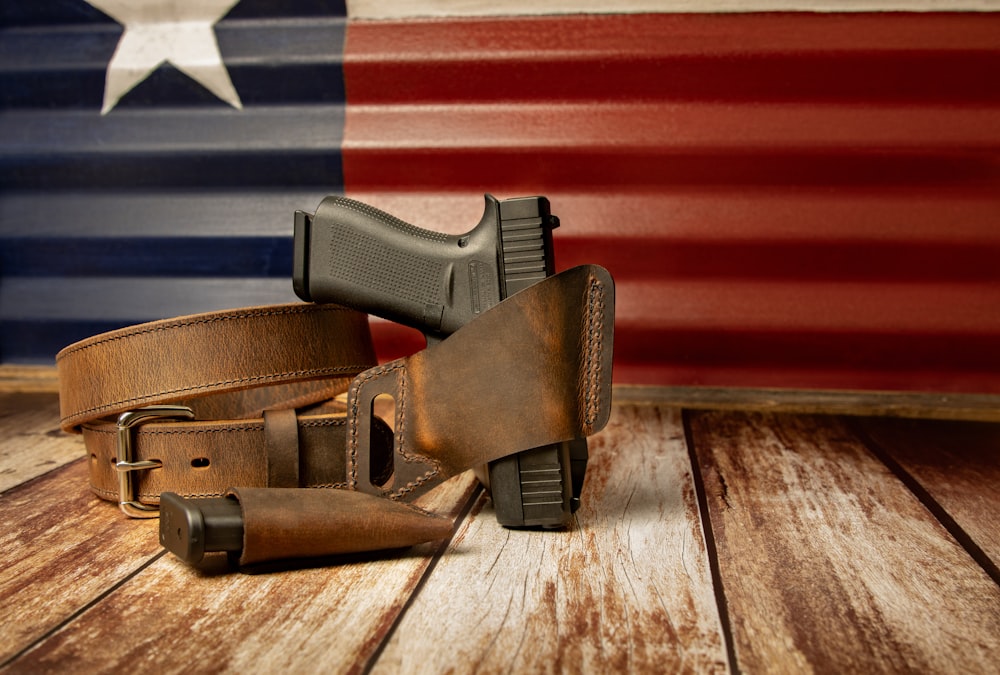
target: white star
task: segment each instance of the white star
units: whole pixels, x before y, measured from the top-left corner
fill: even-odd
[[[108,113],[124,96],[165,62],[169,62],[224,101],[241,110],[242,104],[222,60],[213,27],[240,0],[85,0],[90,4],[107,14],[123,25],[125,29],[107,69],[102,115]]]

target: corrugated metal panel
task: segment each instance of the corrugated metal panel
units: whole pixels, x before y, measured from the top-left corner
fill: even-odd
[[[293,300],[289,281],[291,212],[342,190],[425,227],[452,232],[467,230],[480,218],[483,191],[502,197],[546,193],[564,224],[556,233],[559,268],[592,261],[607,265],[619,280],[616,379],[623,383],[1000,393],[1000,275],[994,262],[1000,252],[1000,16],[992,14],[856,14],[618,15],[347,22],[342,2],[243,0],[215,27],[219,48],[244,110],[237,111],[167,64],[101,117],[105,72],[123,28],[81,0],[5,4],[0,48],[0,360],[49,363],[57,348],[99,330],[193,311]],[[383,359],[421,347],[415,333],[378,321],[375,331]]]
[[[1000,393],[1000,114],[1000,16],[958,14],[584,16],[365,22],[351,24],[344,57],[348,101],[344,142],[345,191],[426,227],[458,232],[477,222],[483,190],[502,197],[546,193],[563,223],[555,235],[559,268],[590,261],[607,265],[618,281],[616,381],[646,384]]]
[[[124,29],[82,0],[58,0],[44,3],[5,3],[0,41],[0,299],[0,358],[5,362],[50,362],[58,348],[99,331],[189,312],[294,300],[290,282],[292,211],[317,204],[324,195],[342,190],[340,151],[344,102],[342,58],[346,17],[342,0],[242,0],[214,28],[221,55],[244,108],[236,111],[171,64],[165,64],[135,88],[107,115],[100,115],[106,70]]]
[[[812,12],[958,11],[988,11],[1000,9],[999,0],[851,0],[847,2],[840,0],[506,0],[502,3],[488,0],[352,0],[347,0],[348,13],[353,18],[376,19],[428,17],[486,16],[509,15],[540,15],[598,13],[622,14],[627,13],[694,13],[807,11]]]

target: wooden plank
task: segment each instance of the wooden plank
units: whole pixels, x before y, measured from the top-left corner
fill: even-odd
[[[688,409],[727,410],[743,410],[747,411],[872,416],[916,417],[933,419],[972,420],[1000,422],[1000,395],[991,395],[890,391],[853,391],[696,387],[675,387],[616,385],[614,392],[616,402],[642,402]]]
[[[581,506],[574,526],[568,531],[518,531],[499,528],[487,499],[479,501],[388,642],[373,672],[445,672],[454,668],[467,672],[725,672],[727,661],[685,443],[678,412],[654,407],[617,407],[607,430],[591,439],[591,457]]]
[[[130,521],[112,504],[98,499],[89,492],[86,460],[82,459],[0,495],[0,664],[4,663],[92,602],[149,561],[160,549],[157,539],[156,521]]]
[[[59,413],[58,398],[52,394],[40,393],[0,393],[0,423],[4,431],[0,435],[0,492],[45,473],[84,456],[85,450],[81,439],[62,432],[59,427]]]
[[[1000,660],[1000,590],[924,507],[838,418],[720,412],[690,412],[689,433],[699,463],[739,669],[751,672],[990,672]]]
[[[958,529],[949,528],[959,541],[988,558],[979,562],[991,568],[994,579],[1000,581],[996,572],[1000,559],[1000,480],[1000,424],[981,424],[922,420],[868,419],[863,421],[863,431],[892,465],[897,466],[919,484],[913,487],[933,511],[939,508],[945,512],[940,517]]]
[[[17,659],[14,666],[26,672],[72,669],[88,672],[152,671],[162,673],[219,672],[284,672],[293,667],[332,672],[357,672],[363,669],[428,569],[440,544],[428,544],[384,557],[350,557],[330,566],[305,569],[288,568],[259,576],[235,572],[226,567],[224,559],[214,555],[198,568],[187,566],[169,554],[161,557],[82,613],[79,617]],[[456,518],[479,488],[474,476],[469,472],[446,483],[421,503],[426,507]],[[101,569],[83,565],[92,575],[101,576]]]
[[[55,367],[51,365],[29,365],[23,366],[8,364],[0,364],[0,393],[58,393],[58,379]],[[14,399],[5,399],[5,407],[14,403]]]

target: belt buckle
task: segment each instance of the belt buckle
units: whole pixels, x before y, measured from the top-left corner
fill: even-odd
[[[158,468],[163,464],[158,460],[149,460],[135,461],[133,447],[134,436],[133,431],[137,426],[154,420],[175,419],[194,419],[194,414],[191,408],[178,405],[155,405],[124,412],[117,419],[117,460],[115,468],[119,475],[119,506],[123,513],[132,518],[156,518],[159,514],[159,506],[144,504],[138,501],[133,475],[134,471]]]

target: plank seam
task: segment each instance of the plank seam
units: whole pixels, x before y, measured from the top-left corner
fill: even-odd
[[[736,675],[740,673],[736,653],[732,628],[729,618],[728,605],[719,562],[719,558],[709,511],[708,500],[700,464],[697,455],[690,420],[691,411],[684,408],[681,412],[685,441],[689,456],[692,477],[699,509],[710,569],[714,594],[730,672]],[[725,504],[728,508],[728,499]]]
[[[167,551],[163,549],[111,586],[83,605],[43,634],[0,664],[0,670],[5,669],[55,635],[93,608],[102,602],[125,584],[130,581],[165,555]]]
[[[885,465],[939,522],[956,541],[996,584],[1000,587],[1000,568],[955,519],[949,514],[947,510],[923,485],[917,478],[896,461],[881,443],[873,437],[854,419],[847,422],[852,432],[859,438],[873,456]]]
[[[444,556],[451,544],[458,529],[458,525],[464,522],[471,512],[473,508],[485,494],[483,486],[479,483],[472,491],[470,496],[455,520],[455,525],[451,536],[441,542],[432,555],[431,559],[411,592],[382,638],[360,671],[362,675],[370,675],[378,663],[387,645],[391,640],[406,614],[412,606],[438,563]]]
[[[0,490],[0,500],[16,490],[24,489],[42,480],[56,472],[67,469],[75,464],[85,462],[86,456],[79,456],[52,467],[39,474],[27,478],[20,482]],[[1,669],[3,664],[0,664]]]

